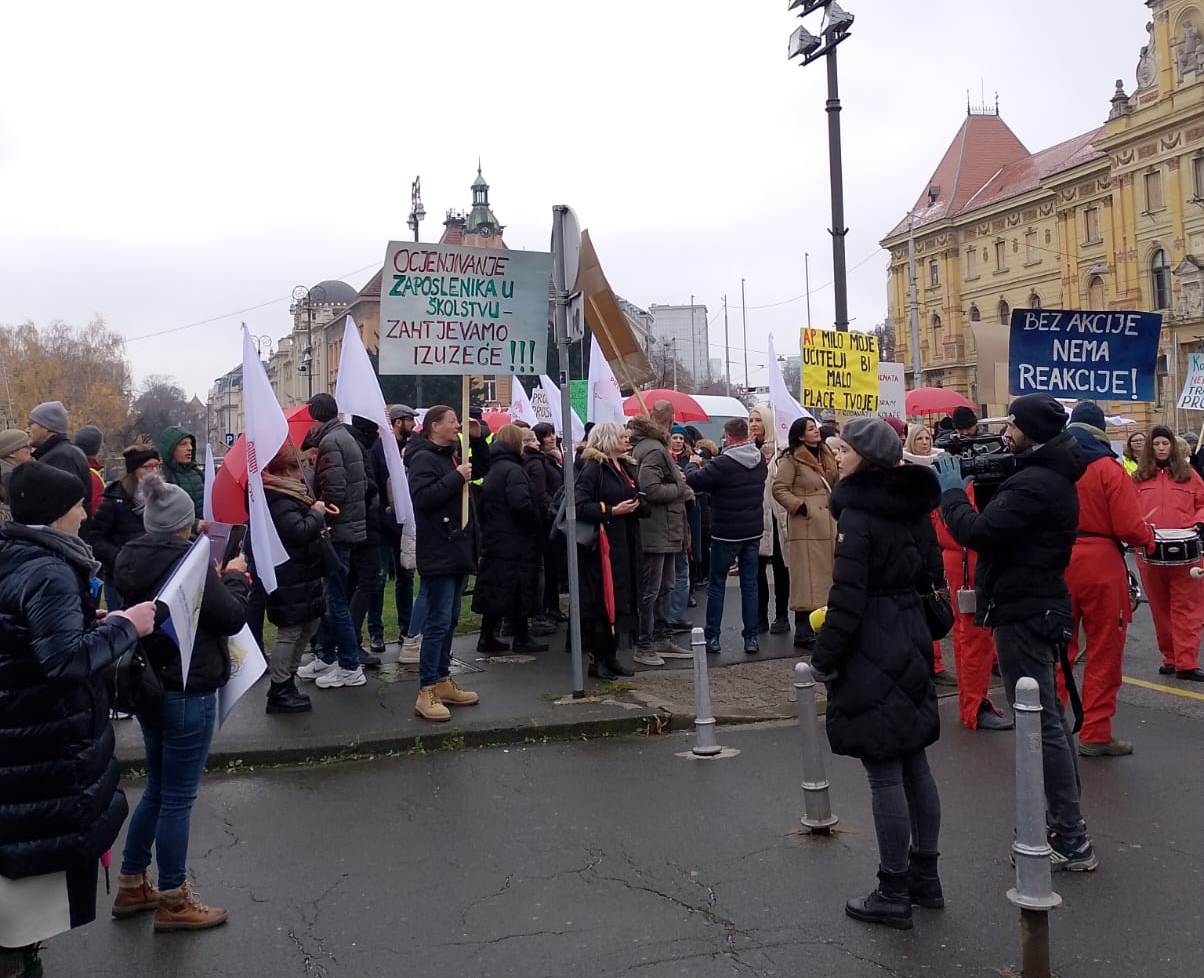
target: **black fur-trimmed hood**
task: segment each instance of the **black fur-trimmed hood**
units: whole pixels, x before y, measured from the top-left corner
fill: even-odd
[[[928,466],[905,465],[889,469],[867,469],[841,479],[834,487],[831,498],[831,511],[838,519],[841,511],[847,508],[863,510],[880,515],[905,519],[915,519],[932,511],[940,503],[941,489],[934,472]]]

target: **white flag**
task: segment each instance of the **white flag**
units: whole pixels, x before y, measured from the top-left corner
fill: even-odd
[[[540,422],[533,405],[518,377],[514,376],[512,380],[512,399],[509,411],[512,421],[523,421],[532,427]]]
[[[267,670],[266,658],[253,636],[249,625],[245,625],[241,631],[228,639],[228,649],[231,666],[229,681],[217,691],[219,717],[218,722],[219,727],[223,725],[239,699],[252,687]]]
[[[353,318],[347,314],[339,365],[335,396],[340,412],[359,416],[376,422],[387,465],[395,519],[398,524],[413,524],[414,517],[407,477],[380,385]]]
[[[774,415],[774,425],[777,444],[783,447],[787,446],[789,429],[794,422],[800,418],[812,418],[811,413],[802,407],[797,400],[788,390],[775,354],[773,337],[770,333],[768,344],[769,396]]]
[[[271,593],[277,588],[275,567],[286,562],[289,558],[271,518],[264,491],[261,471],[263,466],[271,462],[288,437],[288,425],[274,394],[249,332],[244,325],[243,334],[243,369],[242,373],[247,461],[247,482],[249,530],[256,572],[267,593]]]
[[[625,423],[626,419],[620,386],[608,362],[603,355],[596,337],[592,335],[589,365],[587,411],[587,421],[598,423],[609,421]]]
[[[205,584],[209,568],[210,543],[203,533],[195,540],[187,553],[164,584],[156,598],[168,609],[168,617],[160,627],[177,645],[180,656],[182,683],[186,687]]]
[[[203,519],[208,523],[216,522],[213,510],[213,491],[216,474],[215,462],[211,446],[207,442],[205,461],[203,503]]]
[[[561,393],[559,387],[552,381],[548,375],[540,375],[540,383],[548,402],[552,414],[554,427],[557,435],[563,439]],[[584,424],[570,405],[572,445],[576,445],[585,439]]]

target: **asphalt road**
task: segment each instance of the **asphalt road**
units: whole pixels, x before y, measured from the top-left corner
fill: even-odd
[[[720,728],[720,741],[741,751],[730,760],[698,761],[677,756],[691,744],[688,735],[435,753],[314,768],[274,770],[210,778],[203,784],[194,820],[190,867],[202,898],[231,909],[231,923],[214,933],[153,935],[148,918],[119,923],[105,919],[52,941],[45,954],[48,976],[315,976],[615,976],[838,975],[851,978],[1005,974],[1019,959],[1017,913],[1003,896],[1013,880],[1007,857],[1013,821],[1012,735],[962,731],[950,700],[943,702],[944,735],[931,754],[943,801],[942,871],[949,905],[945,912],[918,911],[916,930],[903,934],[857,924],[842,914],[843,899],[871,887],[876,860],[868,791],[859,763],[838,757],[831,767],[839,832],[829,839],[801,836],[797,727]],[[1124,729],[1138,738],[1133,758],[1083,761],[1084,807],[1103,865],[1094,875],[1054,877],[1065,904],[1052,918],[1054,962],[1061,978],[1204,975],[1201,816],[1204,800],[1201,725],[1172,695],[1139,689],[1153,704],[1124,706]]]

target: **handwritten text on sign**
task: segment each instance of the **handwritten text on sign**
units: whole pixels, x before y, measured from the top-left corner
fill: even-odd
[[[1137,312],[1107,312],[1019,309],[1012,312],[1009,357],[1009,386],[1013,396],[1040,391],[1067,398],[1095,397],[1114,400],[1155,401],[1155,371],[1162,314]]]
[[[878,368],[879,357],[875,337],[865,333],[803,328],[802,333],[801,403],[803,407],[811,411],[829,409],[839,412],[876,412],[879,393]]]
[[[1178,409],[1191,410],[1204,410],[1204,354],[1194,353],[1189,355],[1188,374],[1182,393],[1177,405]]]
[[[381,285],[380,370],[381,374],[539,374],[546,369],[549,279],[551,274],[551,256],[546,253],[486,249],[408,242],[389,243]]]

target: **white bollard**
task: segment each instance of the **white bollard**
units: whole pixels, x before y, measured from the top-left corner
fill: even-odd
[[[704,634],[703,628],[694,627],[691,634],[694,680],[696,699],[696,715],[695,722],[696,742],[692,749],[693,755],[701,757],[712,757],[720,754],[722,749],[717,743],[715,730],[716,724],[711,705]]]
[[[839,819],[832,814],[829,792],[830,784],[826,777],[825,765],[816,709],[815,680],[809,663],[801,662],[794,667],[800,732],[802,741],[802,755],[804,810],[801,822],[805,829],[813,833],[828,834]]]

